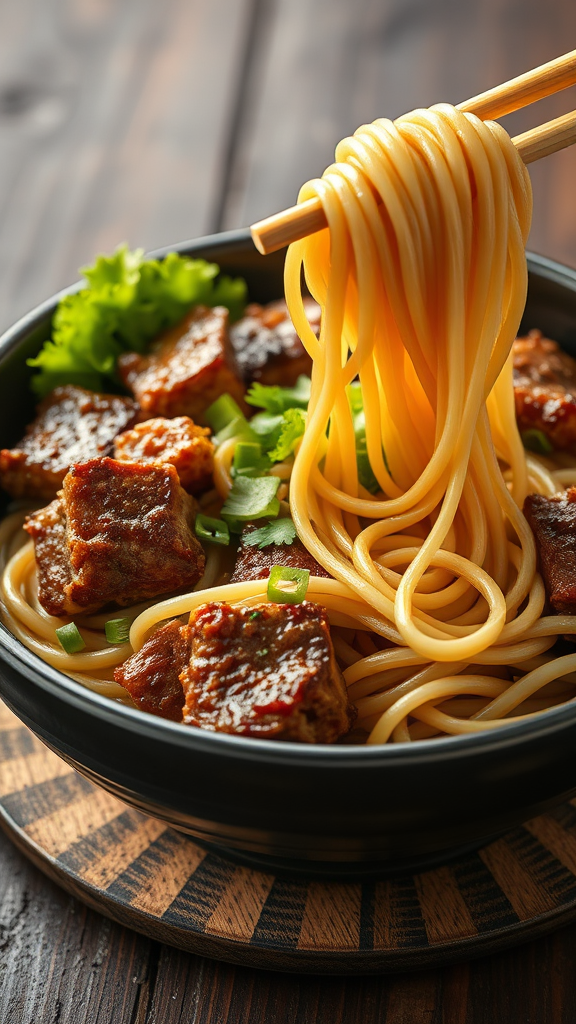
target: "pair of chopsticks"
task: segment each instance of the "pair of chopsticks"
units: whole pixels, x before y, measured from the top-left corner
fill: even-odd
[[[457,105],[457,109],[475,114],[482,119],[495,119],[576,84],[576,49],[569,53]],[[320,200],[313,198],[251,225],[252,237],[257,249],[266,255],[327,226]],[[545,123],[511,139],[523,160],[527,164],[576,143],[576,111],[567,114]]]

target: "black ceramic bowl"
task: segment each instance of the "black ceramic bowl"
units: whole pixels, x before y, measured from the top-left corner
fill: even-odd
[[[484,842],[576,792],[576,706],[560,707],[532,721],[523,721],[484,734],[387,747],[313,746],[257,740],[207,733],[143,714],[98,696],[48,666],[0,628],[0,693],[10,707],[43,741],[86,776],[127,802],[191,834],[200,842],[273,869],[347,875],[404,870],[437,863]],[[0,339],[0,448],[16,441],[34,412],[25,359],[37,351],[57,302],[56,296],[22,319]],[[576,348],[576,272],[539,257],[530,257],[530,285],[524,328],[537,326],[569,348]],[[251,299],[265,301],[282,295],[283,253],[265,259],[257,254],[247,232],[234,232],[179,245],[176,249],[217,261],[225,271],[246,276]]]

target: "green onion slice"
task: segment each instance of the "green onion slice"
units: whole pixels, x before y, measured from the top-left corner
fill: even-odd
[[[239,441],[235,449],[232,469],[233,471],[233,476],[245,476],[252,477],[264,474],[270,467],[271,463],[267,456],[262,454],[262,446],[257,443],[249,441]]]
[[[272,566],[270,573],[267,590],[268,601],[279,603],[300,603],[305,599],[308,587],[310,574],[310,570],[283,566]]]
[[[242,414],[232,420],[216,434],[212,436],[212,440],[217,447],[228,439],[236,437],[246,441],[256,442],[256,436],[250,425]]]
[[[525,430],[521,433],[521,437],[524,447],[529,450],[538,454],[549,454],[553,452],[553,446],[544,432],[535,428]]]
[[[105,624],[105,633],[107,641],[111,644],[122,644],[128,642],[131,623],[127,617],[120,617],[122,618],[110,619]]]
[[[195,532],[197,537],[201,540],[210,543],[226,546],[230,543],[230,531],[227,523],[221,519],[209,517],[202,514],[197,514],[195,522]]]
[[[205,412],[205,418],[214,433],[218,433],[226,427],[231,422],[239,418],[244,420],[245,418],[239,406],[230,394],[225,393],[213,402]]]
[[[56,629],[55,632],[59,642],[62,647],[67,654],[74,654],[79,652],[84,649],[86,645],[75,623],[71,622]]]
[[[364,442],[364,446],[359,445],[356,450],[358,478],[360,484],[366,488],[371,494],[375,494],[380,490],[380,486],[373,472]]]
[[[226,521],[233,532],[241,532],[241,524],[250,520],[266,517],[276,518],[280,508],[280,503],[276,497],[276,493],[280,484],[280,478],[273,476],[264,476],[252,478],[244,476],[237,476],[221,510],[222,518]]]

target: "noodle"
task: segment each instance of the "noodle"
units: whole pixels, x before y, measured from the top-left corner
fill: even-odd
[[[574,470],[554,470],[525,454],[514,418],[511,348],[525,303],[527,282],[524,248],[532,215],[529,176],[508,137],[499,126],[441,105],[390,122],[381,120],[360,129],[336,149],[336,164],[301,190],[299,200],[320,198],[329,229],[291,245],[286,262],[286,295],[292,319],[314,361],[307,427],[291,476],[290,505],[299,536],[320,564],[396,628],[404,645],[428,664],[416,677],[399,682],[387,650],[349,663],[344,673],[361,718],[383,711],[367,742],[408,740],[407,716],[429,701],[484,689],[484,678],[458,675],[491,653],[490,663],[504,665],[535,653],[534,639],[563,632],[559,618],[540,619],[545,599],[532,534],[520,511],[529,488],[551,497]],[[358,376],[362,390],[370,462],[383,494],[373,498],[361,492],[356,469],[353,427],[345,389]],[[497,685],[520,695],[518,703],[567,670],[565,659],[553,659],[518,683]],[[499,716],[483,710],[473,727],[434,710],[424,720],[444,732],[465,732]],[[323,314],[319,341],[306,323],[301,290],[301,271]],[[507,714],[518,705],[510,698],[493,704]],[[423,538],[405,535],[424,523]]]
[[[576,479],[575,460],[525,455],[515,418],[511,350],[525,304],[528,280],[524,250],[531,219],[531,186],[526,168],[503,128],[443,104],[390,121],[381,118],[338,145],[334,164],[300,191],[299,201],[319,198],[329,227],[290,246],[285,267],[286,300],[295,327],[314,363],[305,431],[294,456],[269,470],[280,479],[281,515],[290,512],[302,543],[333,578],[311,577],[306,597],[327,607],[335,650],[368,743],[405,742],[492,729],[576,698],[576,655],[555,656],[556,637],[576,632],[576,616],[544,616],[545,588],[537,571],[535,541],[521,509],[528,492],[551,496]],[[266,600],[266,580],[229,584],[222,550],[210,549],[204,576],[192,592],[122,612],[131,620],[130,645],[111,647],[101,640],[104,614],[78,620],[88,649],[77,655],[64,655],[53,638],[56,623],[38,604],[32,546],[19,547],[20,514],[0,525],[0,544],[7,561],[2,584],[5,621],[15,634],[44,659],[100,692],[120,699],[122,689],[105,676],[167,619],[190,614],[207,599],[251,605]],[[366,449],[379,492],[372,494],[359,482],[349,384],[359,380],[366,423]],[[202,507],[217,511],[233,484],[231,469],[238,438],[227,439],[215,450],[214,489],[202,501]],[[302,290],[302,274],[322,313],[319,339],[307,321]]]

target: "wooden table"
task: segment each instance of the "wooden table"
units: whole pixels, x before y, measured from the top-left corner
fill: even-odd
[[[547,4],[495,0],[156,0],[4,0],[0,13],[0,327],[75,278],[77,267],[124,240],[149,249],[201,234],[245,224],[293,202],[300,184],[330,162],[336,140],[363,122],[442,99],[456,102],[576,46],[576,6],[572,0],[548,0]],[[0,836],[0,1021],[4,1024],[239,1024],[243,1022],[463,1024],[509,1021],[559,1024],[576,1020],[576,925],[532,944],[476,963],[400,977],[344,979],[283,976],[205,961],[150,942],[88,911],[51,885]],[[553,156],[531,168],[536,198],[531,248],[576,266],[576,149]],[[575,89],[506,119],[512,135],[576,106]]]

